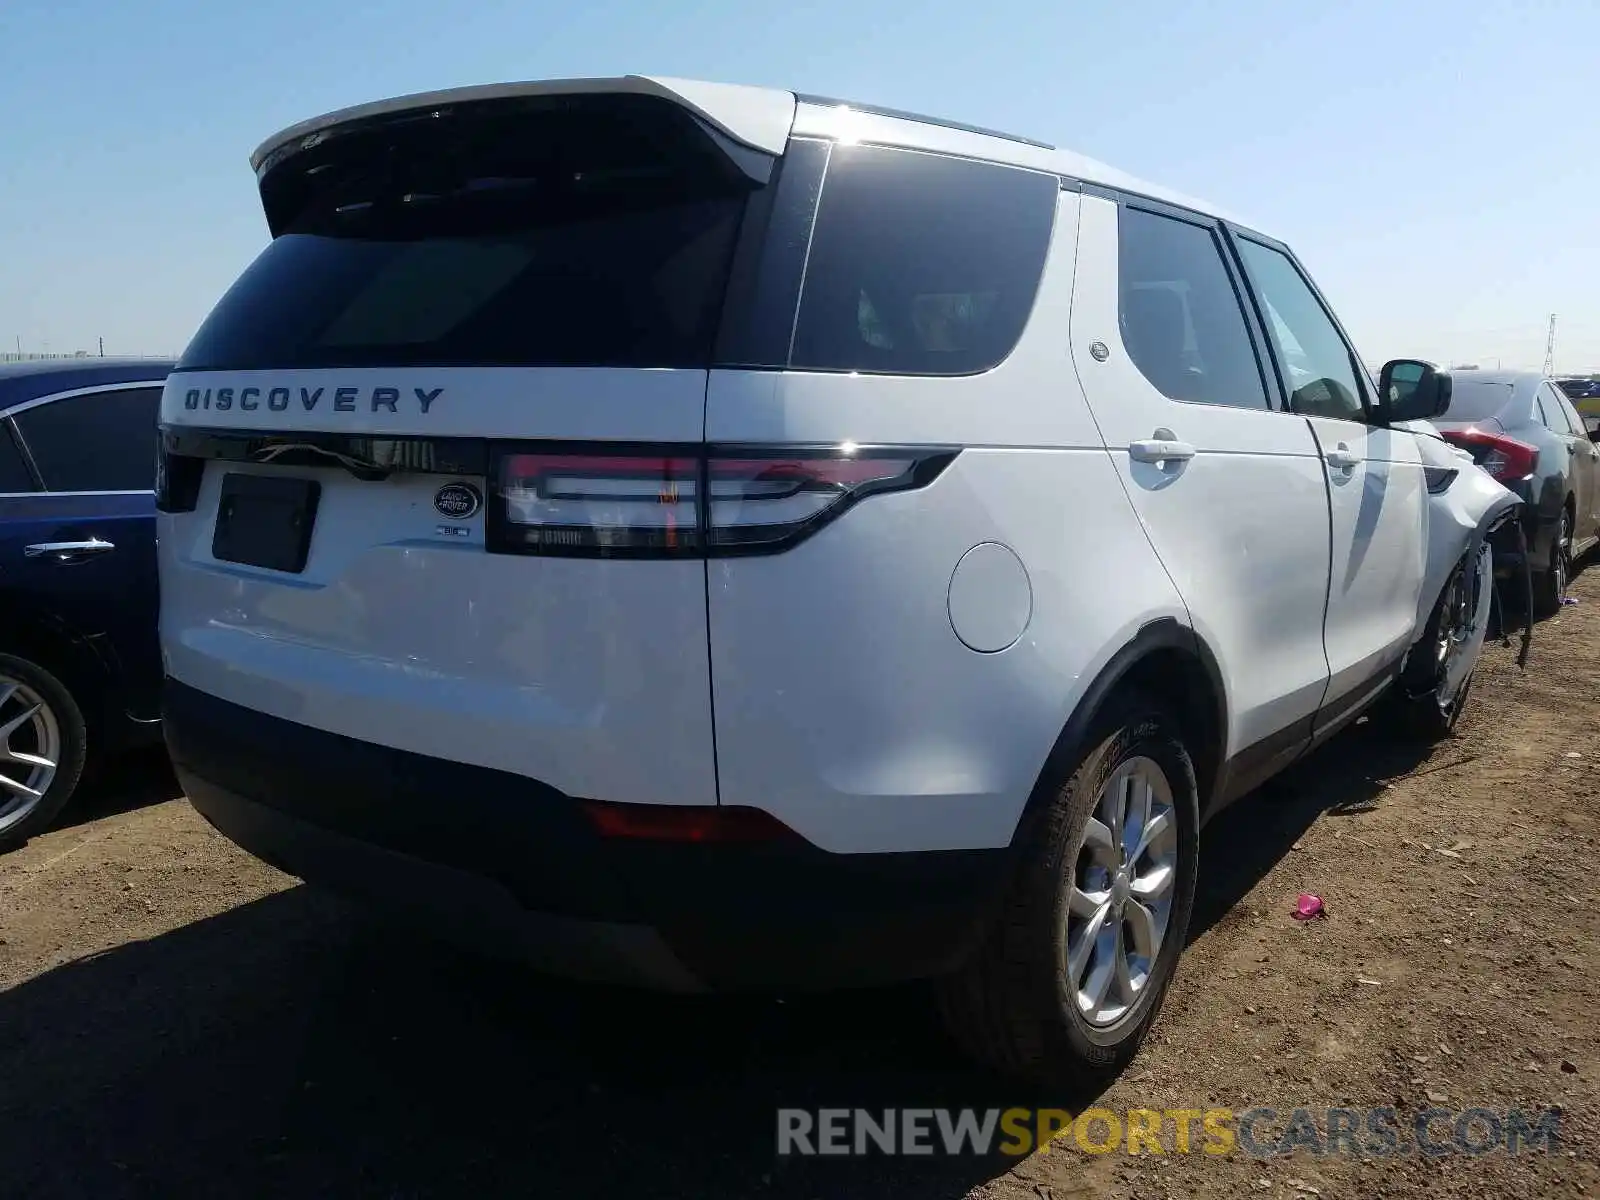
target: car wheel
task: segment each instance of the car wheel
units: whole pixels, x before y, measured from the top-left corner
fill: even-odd
[[[1571,562],[1571,546],[1572,540],[1571,519],[1567,510],[1563,508],[1559,519],[1556,537],[1552,545],[1549,561],[1545,570],[1535,578],[1535,605],[1539,616],[1548,616],[1558,612],[1566,595]]]
[[[1018,865],[998,920],[981,948],[957,974],[940,981],[941,1013],[952,1036],[978,1061],[1007,1074],[1044,1081],[1114,1073],[1131,1059],[1156,1016],[1188,933],[1198,860],[1197,789],[1192,761],[1170,716],[1145,697],[1128,697],[1105,714],[1088,740],[1090,748],[1048,785],[1048,799],[1021,845]]]
[[[71,798],[82,775],[86,756],[86,724],[78,705],[58,678],[40,665],[12,655],[0,654],[0,851],[12,849],[48,827]]]
[[[1403,731],[1431,742],[1452,734],[1470,693],[1473,676],[1484,645],[1493,593],[1492,585],[1493,551],[1487,542],[1479,549],[1475,563],[1463,558],[1452,571],[1409,658],[1394,691]]]

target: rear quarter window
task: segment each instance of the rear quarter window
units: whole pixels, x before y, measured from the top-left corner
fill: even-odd
[[[1033,306],[1050,241],[1059,186],[1056,176],[1022,169],[882,147],[839,145],[833,149],[818,203],[789,363],[795,369],[935,376],[974,374],[997,366],[1015,348]]]

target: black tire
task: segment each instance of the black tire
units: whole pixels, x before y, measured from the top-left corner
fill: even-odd
[[[1425,742],[1439,741],[1452,734],[1470,693],[1474,672],[1469,672],[1454,696],[1448,703],[1441,703],[1436,696],[1441,681],[1439,660],[1431,653],[1418,653],[1432,650],[1440,638],[1442,625],[1449,615],[1446,606],[1458,579],[1469,565],[1464,557],[1454,568],[1437,598],[1423,632],[1405,668],[1390,694],[1392,699],[1390,707],[1395,717],[1394,727],[1406,736]]]
[[[1185,941],[1192,911],[1198,859],[1197,789],[1193,765],[1172,718],[1148,697],[1127,694],[1104,711],[1086,741],[1088,749],[1047,785],[1050,790],[1021,845],[1017,870],[993,929],[972,959],[958,973],[939,981],[940,1009],[949,1034],[978,1062],[1008,1075],[1046,1083],[1110,1076],[1132,1059],[1157,1014]],[[1174,892],[1164,938],[1137,1000],[1116,1022],[1096,1028],[1081,1015],[1062,960],[1067,944],[1067,901],[1079,870],[1075,850],[1104,784],[1122,764],[1138,756],[1154,760],[1169,781],[1176,831]]]
[[[1543,571],[1535,574],[1533,581],[1535,616],[1548,617],[1559,612],[1566,594],[1571,565],[1571,539],[1572,523],[1568,509],[1563,507],[1547,565]]]
[[[30,690],[53,715],[60,742],[55,775],[39,799],[29,804],[12,789],[0,787],[0,853],[14,849],[49,827],[72,798],[83,775],[87,754],[87,732],[83,712],[64,684],[45,667],[26,659],[0,652],[0,682],[10,680]],[[13,770],[10,763],[0,762],[0,774]],[[0,708],[0,717],[14,715],[11,708]]]
[[[1444,740],[1452,735],[1470,694],[1473,676],[1468,674],[1449,706],[1442,706],[1431,698],[1412,700],[1402,696],[1398,698],[1399,726],[1404,735],[1416,741],[1428,744]]]

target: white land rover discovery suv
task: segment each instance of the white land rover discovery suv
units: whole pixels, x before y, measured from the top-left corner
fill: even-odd
[[[1203,821],[1350,721],[1394,680],[1416,634],[1426,535],[1424,466],[1401,417],[1427,416],[1428,380],[1389,412],[1318,291],[1288,249],[1259,230],[1074,154],[990,131],[779,91],[634,77],[494,86],[400,98],[331,114],[272,137],[253,158],[272,240],[200,328],[164,391],[159,501],[166,738],[192,804],[231,840],[297,876],[400,910],[450,937],[521,955],[557,973],[677,989],[824,987],[937,977],[954,1032],[999,1067],[1039,1074],[1125,1062],[1153,1018],[1186,936]]]

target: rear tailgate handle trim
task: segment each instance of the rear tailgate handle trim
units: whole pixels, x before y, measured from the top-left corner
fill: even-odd
[[[39,558],[48,557],[58,562],[67,562],[78,558],[106,553],[115,549],[114,543],[97,537],[86,540],[53,542],[33,544],[25,547],[24,553],[27,558]]]
[[[377,479],[397,471],[456,476],[482,476],[488,474],[489,439],[416,435],[341,434],[322,431],[266,430],[231,430],[169,425],[161,427],[161,443],[164,454],[185,458],[238,463],[273,463],[295,466],[341,466],[359,478]]]

